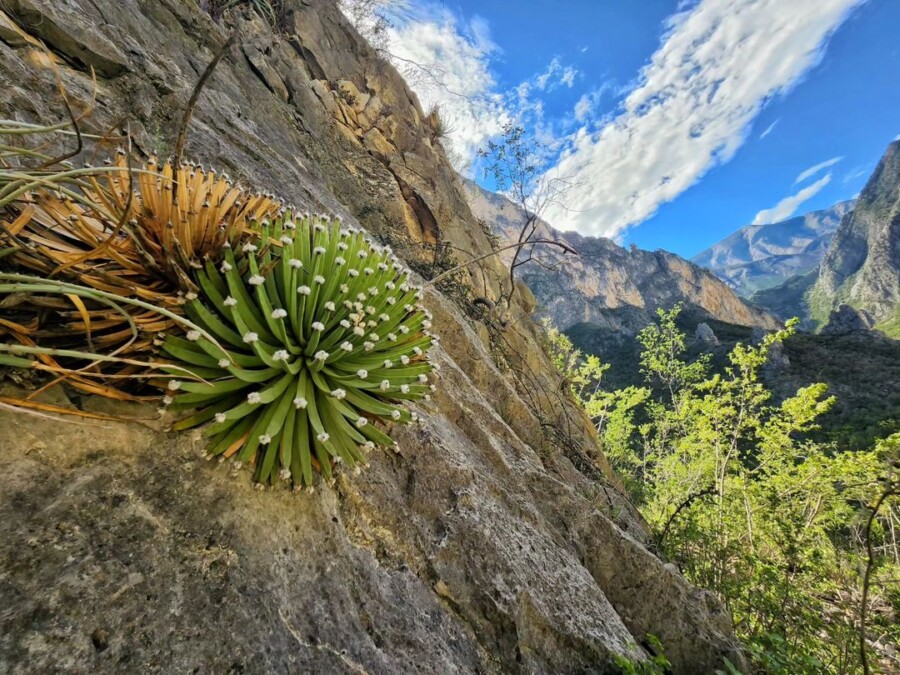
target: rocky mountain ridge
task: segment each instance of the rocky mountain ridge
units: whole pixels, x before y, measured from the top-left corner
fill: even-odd
[[[791,277],[804,275],[817,268],[841,221],[855,206],[856,200],[846,200],[826,209],[814,211],[776,223],[747,225],[693,257],[691,261],[710,270],[745,298],[756,292],[777,286]]]
[[[620,494],[585,416],[565,395],[558,375],[540,347],[540,332],[526,319],[503,329],[433,288],[425,296],[444,346],[435,351],[443,373],[432,404],[421,410],[421,426],[392,430],[399,452],[375,454],[368,469],[306,494],[253,490],[245,475],[233,476],[200,460],[202,444],[187,434],[171,434],[152,406],[79,397],[56,387],[43,400],[112,417],[104,420],[48,420],[0,409],[0,672],[162,672],[611,672],[617,659],[646,660],[648,633],[659,637],[676,673],[711,672],[727,659],[743,663],[722,606],[649,551],[641,518]],[[273,26],[246,1],[213,18],[207,0],[8,0],[0,7],[0,117],[50,125],[68,119],[57,89],[57,73],[77,114],[81,130],[102,138],[130,136],[135,158],[171,151],[177,126],[197,79],[233,29],[239,35],[199,97],[188,136],[187,155],[309,210],[327,211],[367,230],[413,264],[430,261],[439,241],[476,254],[490,252],[490,240],[472,216],[461,188],[413,93],[327,0],[281,0]],[[504,267],[491,258],[459,283],[466,292],[496,299]],[[533,299],[523,290],[510,310],[522,318]]]
[[[657,308],[669,308],[679,302],[700,321],[705,317],[740,325],[773,328],[779,324],[773,316],[747,303],[712,273],[674,254],[659,250],[651,252],[635,248],[625,249],[608,239],[582,236],[573,232],[558,232],[542,221],[538,227],[541,236],[564,241],[579,252],[576,257],[549,246],[536,247],[533,255],[538,261],[520,267],[519,276],[534,294],[538,304],[538,316],[548,316],[561,331],[582,323],[603,329],[633,335],[653,320]],[[504,241],[515,241],[524,220],[524,211],[503,196],[488,192],[471,181],[465,181],[466,190],[473,213]]]
[[[890,144],[863,190],[853,211],[843,218],[821,263],[817,279],[809,294],[809,305],[812,318],[820,324],[826,322],[831,311],[845,303],[873,315],[877,327],[892,335],[900,337],[900,140]]]

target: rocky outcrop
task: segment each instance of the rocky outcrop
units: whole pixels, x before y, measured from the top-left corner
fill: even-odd
[[[550,246],[534,247],[533,256],[537,261],[521,266],[518,274],[537,298],[539,315],[548,317],[563,331],[577,324],[591,324],[600,329],[633,334],[654,320],[658,308],[668,309],[681,302],[689,313],[734,324],[775,328],[779,323],[771,315],[748,304],[711,273],[673,254],[661,250],[650,252],[633,247],[628,250],[605,238],[585,237],[573,232],[558,232],[542,221],[539,226],[540,236],[563,241],[576,250],[578,255],[565,254]],[[516,241],[525,219],[522,210],[504,197],[486,191],[470,181],[466,181],[466,189],[473,213],[505,241]]]
[[[817,268],[841,221],[855,207],[855,200],[847,200],[826,209],[812,212],[775,223],[750,225],[742,228],[692,258],[692,262],[711,270],[742,296],[749,297],[755,292],[776,286],[795,276],[804,275]]]
[[[842,334],[851,332],[871,330],[875,324],[874,318],[869,313],[864,310],[858,310],[847,304],[841,304],[837,309],[833,310],[830,314],[828,323],[822,329],[822,334]]]
[[[719,340],[710,326],[706,322],[701,322],[697,327],[695,331],[695,339],[704,343],[714,346],[719,345]]]
[[[858,203],[852,213],[844,217],[821,264],[818,278],[809,299],[812,316],[820,323],[825,323],[831,310],[843,303],[868,311],[889,334],[900,336],[900,142],[894,142],[889,147],[860,195]]]
[[[307,494],[252,490],[246,475],[234,476],[199,459],[201,444],[192,436],[168,433],[152,408],[48,392],[55,404],[111,415],[117,419],[56,421],[0,409],[0,671],[21,672],[611,672],[615,657],[643,660],[646,635],[658,635],[677,673],[712,672],[725,658],[741,663],[723,608],[648,551],[641,519],[621,495],[594,441],[591,425],[573,404],[541,349],[537,329],[524,319],[501,332],[493,322],[470,319],[467,294],[496,298],[502,265],[492,259],[460,284],[459,303],[433,290],[425,297],[445,346],[437,351],[443,377],[419,427],[393,430],[400,452],[375,454],[368,470]],[[234,27],[240,35],[204,89],[195,110],[187,145],[188,155],[311,210],[329,211],[365,228],[424,271],[442,245],[477,254],[490,251],[490,241],[472,216],[451,166],[425,127],[419,104],[394,70],[377,56],[327,0],[282,0],[273,27],[244,2],[216,21],[198,4],[181,0],[12,0],[0,4],[0,116],[30,122],[58,122],[68,117],[57,95],[55,64],[76,114],[92,105],[91,67],[97,74],[97,96],[81,130],[120,143],[129,131],[135,155],[170,152],[181,113],[199,75]],[[512,310],[524,314],[533,298],[522,290]]]

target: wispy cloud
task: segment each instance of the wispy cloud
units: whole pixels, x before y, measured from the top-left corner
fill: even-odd
[[[389,28],[387,36],[389,57],[416,93],[424,110],[438,105],[442,119],[447,124],[451,156],[457,158],[457,168],[463,168],[487,139],[500,134],[503,123],[510,119],[503,97],[496,92],[496,82],[490,70],[490,60],[499,50],[492,40],[487,23],[478,17],[464,23],[450,12],[424,4],[417,13]]]
[[[832,175],[828,173],[819,180],[791,195],[784,198],[773,207],[769,209],[765,209],[757,213],[752,224],[763,224],[780,222],[789,218],[794,215],[800,206],[814,196],[830,183]]]
[[[842,179],[842,184],[847,184],[860,178],[868,176],[871,172],[871,168],[866,165],[858,165],[849,170]]]
[[[574,85],[578,70],[572,66],[564,66],[558,56],[554,57],[544,72],[536,76],[533,81],[535,88],[542,91],[547,90],[551,90],[560,83],[570,88]]]
[[[592,120],[598,117],[598,111],[602,98],[615,88],[615,84],[611,80],[606,82],[599,87],[593,89],[583,94],[575,104],[573,112],[575,120],[580,123]]]
[[[574,181],[577,185],[567,196],[567,210],[555,207],[546,216],[555,226],[611,237],[653,215],[660,205],[681,194],[714,166],[730,160],[743,143],[751,123],[768,100],[790,90],[808,70],[820,61],[829,36],[863,0],[702,0],[669,19],[660,47],[642,71],[615,119],[594,132],[586,125],[575,134],[553,171]]]
[[[765,139],[768,135],[772,133],[772,132],[779,122],[780,118],[772,122],[760,135],[759,140]]]
[[[393,21],[386,34],[386,54],[416,94],[425,111],[436,105],[448,129],[449,154],[457,169],[468,174],[477,151],[485,146],[487,140],[498,136],[506,123],[528,123],[536,138],[558,152],[562,143],[544,117],[541,97],[561,86],[572,88],[579,74],[578,69],[555,56],[544,70],[507,91],[500,91],[491,70],[491,62],[501,52],[492,39],[488,23],[477,17],[467,21],[430,0],[421,0]]]
[[[823,170],[832,167],[843,159],[843,156],[839,156],[827,160],[810,167],[799,174],[796,178],[794,182],[795,185],[800,183],[817,174]]]
[[[592,111],[594,106],[592,94],[583,94],[576,104],[574,110],[575,119],[580,122],[584,121]]]

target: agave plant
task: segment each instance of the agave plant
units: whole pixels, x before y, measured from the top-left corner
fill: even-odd
[[[142,166],[131,170],[123,152],[109,166],[80,170],[79,191],[61,190],[53,183],[36,185],[36,189],[25,191],[0,214],[0,241],[6,241],[12,249],[11,260],[42,274],[65,273],[80,283],[109,292],[127,291],[149,300],[168,300],[174,289],[190,290],[192,284],[185,272],[208,256],[217,259],[225,242],[235,243],[247,232],[248,224],[274,215],[281,205],[269,195],[255,194],[234,185],[228,177],[192,164],[174,165],[151,158]]]
[[[408,404],[429,397],[431,364],[426,353],[436,339],[430,332],[430,314],[419,304],[422,292],[410,284],[410,274],[388,249],[375,245],[362,233],[321,217],[294,218],[290,212],[258,226],[260,239],[234,247],[225,243],[223,260],[217,265],[210,260],[195,275],[200,293],[182,307],[191,320],[217,338],[224,350],[192,330],[183,337],[165,336],[161,350],[205,382],[170,380],[165,403],[175,409],[195,411],[174,426],[183,429],[211,422],[204,432],[209,439],[208,456],[254,464],[256,481],[271,484],[279,478],[297,486],[312,485],[315,470],[330,480],[335,462],[352,466],[365,461],[365,450],[393,444],[381,423],[407,422],[416,419]]]
[[[281,205],[270,196],[252,193],[233,184],[228,177],[192,164],[158,163],[155,158],[132,170],[121,152],[105,166],[37,175],[8,171],[0,212],[0,249],[3,253],[2,268],[30,271],[46,278],[59,278],[121,297],[134,297],[177,310],[185,295],[197,292],[189,270],[202,266],[203,259],[219,260],[224,243],[235,243],[256,235],[249,230],[250,223],[276,214]],[[151,349],[151,336],[174,325],[157,311],[129,305],[130,326],[125,316],[87,298],[75,299],[36,294],[6,298],[6,322],[0,324],[0,336],[9,335],[15,342],[76,350],[88,345],[93,352],[137,354]],[[113,391],[74,375],[67,378],[75,387],[94,393]],[[100,364],[117,370],[120,365]]]

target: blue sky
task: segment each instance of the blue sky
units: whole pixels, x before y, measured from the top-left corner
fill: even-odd
[[[425,107],[438,103],[451,128],[450,144],[457,164],[482,179],[471,157],[507,121],[522,122],[553,149],[547,169],[580,183],[566,198],[570,210],[551,210],[545,215],[555,226],[691,256],[746,223],[776,220],[830,205],[858,193],[888,143],[900,134],[900,3],[896,0],[529,0],[410,0],[403,18],[389,34],[388,52],[430,69],[406,68],[404,73]]]

